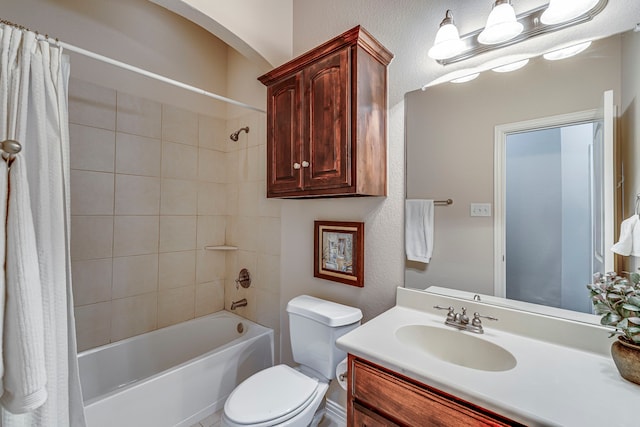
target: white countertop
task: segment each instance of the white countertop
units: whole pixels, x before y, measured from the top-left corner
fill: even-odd
[[[454,329],[444,325],[446,312],[434,313],[400,305],[396,306],[340,338],[337,343],[338,347],[350,353],[386,367],[402,374],[525,424],[545,426],[588,426],[625,427],[640,426],[640,419],[637,410],[640,404],[640,387],[621,378],[611,358],[598,352],[564,346],[549,340],[544,340],[493,328],[494,323],[484,322],[485,333],[481,335]],[[472,335],[498,345],[511,352],[517,361],[516,366],[508,371],[485,371],[459,366],[439,359],[396,338],[395,331],[403,326],[419,324],[449,329],[457,333]],[[423,306],[431,304],[430,296],[424,296]],[[499,308],[488,314],[499,317]],[[545,319],[552,322],[563,322],[562,319]],[[459,305],[453,304],[459,312]]]

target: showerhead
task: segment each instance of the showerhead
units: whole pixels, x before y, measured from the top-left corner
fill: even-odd
[[[241,128],[235,132],[234,132],[230,135],[230,139],[235,142],[237,142],[239,138],[239,135],[241,131],[246,131],[244,132],[249,133],[249,127],[247,126],[242,128]]]

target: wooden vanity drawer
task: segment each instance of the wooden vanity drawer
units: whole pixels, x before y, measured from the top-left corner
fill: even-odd
[[[389,425],[416,426],[517,426],[521,425],[511,421],[450,395],[396,374],[383,368],[350,356],[350,374],[351,378],[349,394],[350,412],[350,426],[385,426]],[[369,422],[356,422],[359,417],[369,417]],[[366,413],[358,409],[358,405],[371,411]],[[391,423],[381,423],[381,419],[388,419]],[[379,418],[372,417],[371,412]]]

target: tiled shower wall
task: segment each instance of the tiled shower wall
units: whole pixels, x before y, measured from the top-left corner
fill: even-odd
[[[254,276],[254,285],[241,296],[250,299],[250,305],[237,313],[278,329],[279,271],[279,203],[265,200],[258,188],[264,185],[264,175],[256,172],[264,163],[264,115],[257,113],[246,116],[253,124],[250,135],[243,135],[237,144],[229,140],[229,128],[237,123],[201,115],[175,107],[72,79],[69,104],[71,156],[71,254],[78,348],[82,350],[122,339],[224,309],[225,302],[234,298],[236,269],[248,267]],[[204,251],[205,245],[238,245],[238,252]],[[261,238],[269,239],[269,244],[262,244]]]

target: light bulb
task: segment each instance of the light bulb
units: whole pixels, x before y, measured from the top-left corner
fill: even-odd
[[[464,43],[460,40],[459,33],[455,25],[454,25],[450,10],[447,10],[445,17],[441,23],[435,39],[434,44],[428,51],[428,56],[437,60],[447,59],[455,56],[462,52],[464,48]]]
[[[523,25],[517,21],[514,10],[509,1],[501,0],[497,0],[487,20],[487,24],[483,30],[478,36],[478,42],[482,44],[497,44],[505,42],[512,39],[518,35],[523,31]]]
[[[549,5],[540,18],[541,22],[546,25],[552,25],[566,22],[578,17],[591,10],[600,0],[573,0],[569,1],[565,0],[550,0]]]

